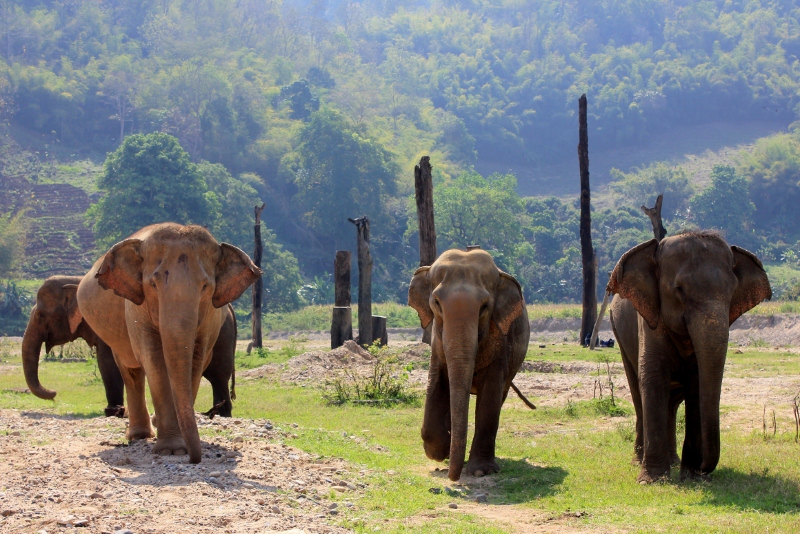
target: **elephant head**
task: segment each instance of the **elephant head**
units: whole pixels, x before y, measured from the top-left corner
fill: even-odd
[[[432,358],[446,373],[449,390],[449,421],[425,421],[422,431],[427,457],[438,460],[450,457],[449,479],[458,480],[464,465],[467,435],[469,398],[474,386],[473,377],[477,371],[488,366],[497,355],[512,324],[524,311],[524,301],[519,283],[511,276],[499,270],[488,252],[477,249],[472,251],[450,250],[442,254],[432,266],[417,269],[410,284],[408,302],[417,312],[423,329],[433,322],[432,341]],[[450,422],[449,442],[429,438],[428,434],[433,434],[432,426],[447,426]],[[426,414],[432,396],[429,390],[426,406]]]
[[[47,279],[40,288],[25,331],[22,344],[22,352],[23,370],[28,387],[33,394],[40,398],[51,400],[56,396],[56,392],[43,387],[39,381],[38,372],[39,358],[42,344],[44,344],[46,352],[50,352],[51,348],[74,340],[81,336],[81,329],[84,328],[78,309],[76,294],[81,277],[55,276]]]
[[[162,354],[179,428],[189,453],[190,462],[197,463],[201,460],[200,442],[195,420],[193,405],[201,375],[224,318],[224,310],[218,309],[238,298],[262,273],[242,250],[225,243],[219,244],[205,228],[167,223],[153,227],[148,231],[114,245],[104,256],[96,274],[99,285],[126,299],[126,315],[132,340],[136,336],[145,358],[159,358]],[[152,390],[153,377],[148,376]],[[135,327],[130,327],[133,316]]]
[[[683,359],[696,355],[699,383],[699,411],[702,440],[702,456],[701,473],[706,474],[714,470],[719,459],[719,403],[730,325],[740,316],[763,300],[771,298],[771,288],[762,264],[754,254],[735,246],[730,246],[715,232],[688,232],[670,237],[659,242],[654,239],[636,246],[622,256],[612,273],[607,289],[630,301],[650,330],[663,332]],[[648,388],[646,375],[641,381],[641,388]]]

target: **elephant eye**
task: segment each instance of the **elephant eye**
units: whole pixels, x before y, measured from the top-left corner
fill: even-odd
[[[677,298],[681,301],[683,302],[685,299],[685,293],[682,287],[678,286],[675,290]]]
[[[481,307],[479,312],[481,316],[485,314],[485,313],[488,309],[488,303],[484,303]]]
[[[209,284],[204,284],[202,288],[202,291],[205,291],[207,289],[208,285]]]
[[[434,306],[437,311],[441,312],[441,306],[439,301],[438,298],[434,298]]]

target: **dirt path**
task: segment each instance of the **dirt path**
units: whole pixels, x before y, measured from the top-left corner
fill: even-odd
[[[140,441],[129,447],[124,442],[126,420],[113,418],[75,419],[46,413],[0,410],[0,523],[0,532],[56,532],[70,526],[86,526],[84,532],[113,533],[129,529],[134,533],[214,532],[237,533],[287,532],[330,533],[348,532],[331,524],[340,507],[353,507],[352,502],[328,500],[332,488],[345,497],[355,498],[363,490],[362,473],[351,472],[343,462],[317,462],[309,455],[280,443],[287,431],[269,430],[266,422],[237,419],[199,420],[203,442],[203,463],[196,465],[186,463],[188,457],[154,456],[149,442]]]

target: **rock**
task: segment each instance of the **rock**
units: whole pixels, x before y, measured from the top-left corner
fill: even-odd
[[[264,426],[265,429],[267,430],[271,430],[273,429],[273,425],[271,423],[267,422]]]
[[[273,513],[278,514],[280,514],[280,508],[277,506],[274,505],[270,507],[270,511]]]
[[[264,505],[266,501],[263,499],[258,499],[257,498],[256,503],[260,505]]]
[[[75,527],[88,527],[89,525],[89,520],[85,519],[76,519],[72,521],[72,526]]]
[[[128,529],[119,529],[114,532],[114,534],[134,534],[133,531],[132,531]]]
[[[332,489],[339,492],[343,492],[347,491],[347,488],[342,486],[333,486]]]
[[[438,495],[442,493],[442,492],[441,488],[429,488],[429,492],[435,495]]]
[[[209,473],[209,477],[212,477],[217,478],[221,476],[223,474],[219,471],[213,471]]]
[[[14,514],[16,512],[13,510],[7,509],[0,511],[0,516],[4,517],[8,517]]]
[[[235,436],[232,440],[233,443],[242,443],[244,440],[242,436]]]
[[[329,510],[335,510],[338,508],[338,504],[334,502],[335,503],[331,503],[328,507]]]
[[[298,424],[296,423],[291,423],[291,426],[294,428],[298,428]]]
[[[452,503],[448,504],[448,507],[452,509],[457,509],[458,507],[459,506],[455,503]]]
[[[237,453],[234,451],[226,451],[225,453],[225,457],[228,458],[233,458],[237,457]]]
[[[305,534],[305,531],[301,529],[293,528],[293,529],[277,532],[275,533],[278,534]]]
[[[46,530],[42,529],[36,532],[38,533],[35,534],[48,534],[48,532]]]
[[[17,437],[21,435],[20,431],[13,431],[8,434],[11,436],[15,436]]]
[[[65,517],[67,518],[58,519],[56,523],[60,526],[69,526],[73,523],[71,523],[74,518],[75,517]]]
[[[487,495],[480,493],[478,494],[477,494],[475,499],[477,503],[485,503],[488,501],[487,496]]]
[[[90,495],[90,498],[95,499],[101,499],[106,497],[102,494],[98,492],[95,492]]]
[[[474,476],[477,477],[483,477],[485,473],[481,470],[477,470],[474,472]]]
[[[242,487],[246,489],[250,489],[254,488],[253,484],[249,483],[244,483],[243,482]]]

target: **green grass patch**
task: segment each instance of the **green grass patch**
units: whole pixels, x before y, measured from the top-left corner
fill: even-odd
[[[582,401],[530,411],[510,399],[501,416],[496,450],[502,473],[460,487],[465,492],[453,492],[444,472],[433,469],[446,466],[426,459],[419,434],[422,418],[421,405],[396,405],[390,409],[365,405],[328,406],[318,388],[285,385],[265,380],[243,380],[237,383],[236,417],[269,418],[278,427],[292,431],[285,443],[319,456],[343,458],[357,469],[370,469],[366,494],[358,500],[358,513],[340,515],[341,524],[358,532],[423,532],[513,532],[496,510],[492,519],[447,509],[449,502],[464,503],[477,489],[488,492],[490,505],[512,505],[524,515],[528,511],[556,519],[569,516],[569,523],[581,528],[635,532],[796,532],[800,527],[800,453],[788,426],[782,424],[776,436],[765,439],[760,430],[741,426],[723,427],[721,460],[712,483],[679,483],[676,469],[668,482],[645,486],[635,483],[639,467],[631,465],[633,432],[632,406],[624,401],[616,404],[622,413],[613,414],[598,400]],[[55,401],[44,401],[18,391],[25,387],[17,346],[3,343],[0,352],[0,407],[30,410],[49,410],[89,417],[100,416],[105,400],[93,363],[41,363],[42,384],[59,391]],[[727,376],[753,376],[755,364],[761,373],[795,375],[800,371],[800,356],[779,352],[746,351],[742,354],[729,353]],[[571,358],[598,362],[596,352],[559,344],[540,351],[536,358],[558,362]],[[202,410],[211,405],[211,387],[203,380],[197,405]],[[278,363],[288,355],[271,349],[263,359]],[[244,356],[237,352],[237,365]],[[334,496],[352,500],[355,496]]]

